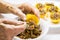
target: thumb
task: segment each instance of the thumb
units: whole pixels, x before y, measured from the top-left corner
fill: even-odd
[[[26,29],[26,22],[22,23],[24,24],[14,27],[13,27],[15,31],[14,32],[15,34],[13,35],[17,35],[22,32]]]

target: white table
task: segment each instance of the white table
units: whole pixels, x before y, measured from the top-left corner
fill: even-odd
[[[47,35],[46,36],[46,37],[41,40],[60,40],[60,34],[49,34]]]
[[[41,40],[60,40],[60,27],[55,28],[51,28],[50,26],[50,28],[47,35]]]

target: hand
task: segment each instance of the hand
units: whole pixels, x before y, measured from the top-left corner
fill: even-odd
[[[29,12],[33,12],[40,20],[40,15],[38,14],[40,14],[39,10],[32,6],[32,5],[25,3],[24,3],[20,5],[17,5],[19,9],[21,9],[24,13]]]
[[[12,40],[13,37],[20,33],[24,31],[26,27],[26,23],[21,21],[10,20],[6,19],[0,19],[0,40]]]
[[[17,7],[12,5],[8,3],[3,1],[4,0],[0,0],[0,13],[9,13],[9,12],[18,16],[22,18],[20,19],[26,20],[26,17],[24,13],[18,8]]]
[[[0,14],[2,12],[2,13],[4,12],[5,14],[6,12],[11,12],[13,14],[17,15],[18,16],[21,17],[21,19],[26,20],[26,17],[25,14],[22,11],[28,11],[28,12],[33,12],[40,19],[39,10],[37,10],[36,8],[30,5],[31,4],[24,3],[20,5],[17,5],[18,7],[12,5],[1,0],[0,0]],[[21,11],[21,10],[23,10]]]

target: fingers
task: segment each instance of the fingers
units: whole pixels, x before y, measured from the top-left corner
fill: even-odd
[[[26,28],[26,23],[24,22],[22,25],[15,26],[15,25],[4,24],[4,23],[1,23],[0,25],[4,27],[6,29],[7,32],[11,33],[11,36],[15,36],[15,35],[18,35],[19,33],[23,32],[25,29]],[[7,34],[10,35],[10,34]],[[8,30],[10,30],[8,31]],[[11,31],[12,30],[12,31]],[[9,31],[10,31],[10,32]],[[12,33],[11,33],[12,32]]]
[[[16,7],[13,8],[15,9],[11,9],[12,11],[11,12],[16,15],[20,17],[22,20],[26,20],[26,16],[25,15],[21,10]]]
[[[3,9],[3,11],[5,11],[5,9],[8,10],[9,12],[12,12],[14,14],[22,18],[21,19],[26,20],[26,17],[25,14],[20,9],[21,9],[26,12],[27,11],[27,12],[31,12],[32,11],[38,18],[40,18],[39,11],[35,7],[33,7],[31,5],[24,3],[24,4],[22,4],[21,6],[19,6],[20,9],[19,9],[16,7],[10,4],[0,0],[0,8]],[[25,11],[25,10],[27,10]]]
[[[2,26],[7,29],[7,28],[12,29],[13,29],[13,26],[15,25],[4,24],[5,23],[0,23],[0,26]]]
[[[3,13],[4,11],[8,12],[6,11],[11,12],[16,15],[20,17],[24,20],[26,20],[26,16],[25,15],[21,10],[14,6],[1,0],[0,1],[0,8],[2,11]]]
[[[6,38],[5,29],[0,23],[0,40],[8,40]]]
[[[18,5],[18,8],[22,10],[24,13],[27,12],[31,12],[32,11],[30,6],[28,4],[24,3],[20,5]]]
[[[12,20],[6,19],[0,19],[0,23],[8,24],[13,25],[20,25],[24,23],[21,21]]]
[[[39,19],[40,17],[40,15],[38,14],[40,14],[38,9],[37,9],[29,4],[24,3],[24,4],[18,6],[18,8],[20,8],[24,13],[24,11],[33,12]]]
[[[15,35],[17,35],[24,31],[26,28],[26,22],[24,22],[24,24],[14,27],[15,33]]]
[[[40,13],[38,9],[34,8],[32,9],[36,16],[40,19]]]
[[[26,26],[26,22],[19,21],[13,20],[4,19],[0,19],[0,25],[3,25],[8,28],[14,28],[18,30],[19,29],[22,31],[23,31],[24,28],[25,30]],[[21,30],[21,29],[22,29],[22,30]]]

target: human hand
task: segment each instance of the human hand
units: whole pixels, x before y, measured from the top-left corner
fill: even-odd
[[[12,40],[13,37],[24,31],[26,27],[26,23],[21,21],[10,20],[6,19],[0,19],[0,40]]]
[[[26,17],[25,14],[24,14],[25,12],[33,12],[40,19],[39,10],[34,7],[31,5],[26,3],[24,3],[20,5],[14,6],[10,4],[0,0],[0,9],[1,10],[0,13],[2,12],[2,13],[6,13],[7,11],[8,13],[11,12],[12,14],[14,14],[20,17],[21,19],[26,20]],[[22,12],[22,11],[24,11]],[[23,12],[24,12],[24,13]]]
[[[19,9],[21,9],[24,13],[28,12],[26,13],[33,12],[40,20],[40,15],[38,14],[40,14],[39,10],[32,6],[32,5],[25,3],[24,3],[20,5],[17,5]]]

